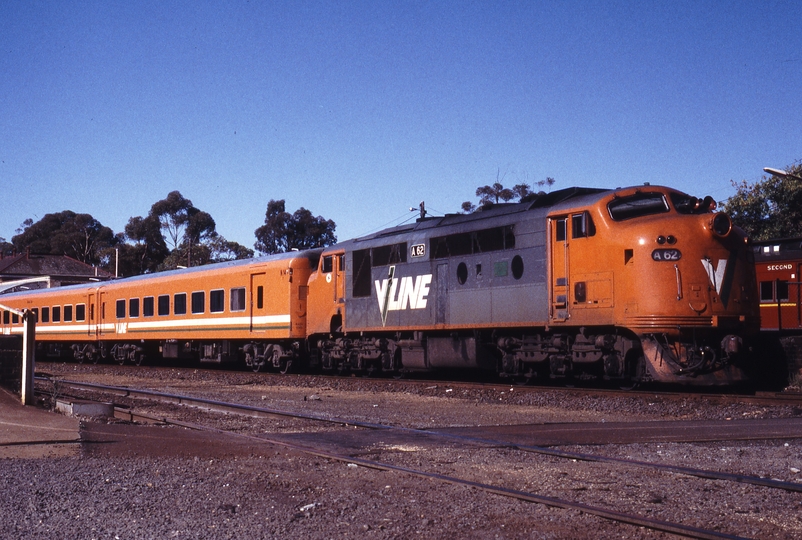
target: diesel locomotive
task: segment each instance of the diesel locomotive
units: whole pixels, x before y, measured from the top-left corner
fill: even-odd
[[[80,360],[110,359],[140,363],[143,358],[193,358],[205,362],[243,362],[256,370],[269,366],[282,371],[299,368],[370,374],[451,369],[485,370],[515,379],[605,379],[627,384],[648,381],[694,385],[728,385],[747,381],[752,366],[751,341],[759,329],[759,305],[753,251],[745,234],[723,213],[717,213],[711,197],[699,199],[672,189],[648,185],[610,190],[574,187],[536,196],[522,203],[491,205],[473,213],[429,217],[329,247],[117,280],[110,282],[0,295],[0,304],[37,312],[37,339],[45,354],[69,354]],[[5,310],[0,331],[6,335],[22,332],[18,317]]]

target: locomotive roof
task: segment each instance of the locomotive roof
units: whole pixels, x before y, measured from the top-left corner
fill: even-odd
[[[462,214],[447,214],[443,216],[419,218],[415,223],[406,224],[382,230],[372,234],[338,243],[339,246],[370,241],[413,232],[421,232],[431,229],[468,224],[484,220],[540,209],[547,211],[557,208],[570,201],[571,205],[582,204],[582,199],[589,198],[589,202],[598,200],[600,194],[612,192],[608,189],[574,187],[558,190],[547,194],[542,192],[526,202],[494,204],[477,209],[474,213]]]

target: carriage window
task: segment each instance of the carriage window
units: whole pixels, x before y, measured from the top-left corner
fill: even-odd
[[[21,321],[20,320],[19,316],[15,313],[13,313],[12,316],[12,324],[17,324]]]
[[[60,322],[61,320],[61,307],[59,306],[53,306],[52,309],[52,322]]]
[[[86,305],[84,304],[78,304],[75,306],[76,316],[76,321],[81,322],[85,321],[86,317]]]
[[[125,318],[126,308],[126,303],[125,299],[120,299],[116,301],[116,318],[120,319]],[[56,319],[56,308],[54,305],[53,312],[54,322]]]
[[[144,297],[143,300],[143,317],[152,317],[154,314],[154,297]]]
[[[11,312],[3,310],[3,324],[6,325],[10,324],[10,318]]]
[[[139,317],[140,309],[140,302],[139,298],[133,298],[129,300],[129,317],[134,318]]]
[[[210,291],[210,312],[215,313],[223,312],[225,307],[224,294],[224,290],[216,290]]]
[[[774,289],[772,281],[760,281],[760,302],[770,302],[774,300]]]
[[[191,298],[191,309],[193,314],[204,313],[205,309],[205,291],[197,291],[192,293]]]
[[[257,309],[261,309],[260,310],[264,308],[264,287],[260,285],[257,288]]]
[[[322,268],[322,272],[325,273],[331,273],[333,269],[333,257],[331,256],[325,256],[324,258],[323,256]]]
[[[30,310],[34,313],[35,321],[35,322],[39,322],[39,309],[37,308],[33,308]]]
[[[73,318],[73,306],[71,305],[64,305],[63,310],[64,319],[63,317],[64,322],[72,322]]]
[[[42,322],[49,322],[50,320],[50,308],[48,307],[43,307],[41,313],[42,316],[41,319]]]
[[[174,295],[174,315],[185,315],[187,312],[187,297],[186,293],[178,293]]]
[[[608,203],[608,210],[612,220],[619,221],[645,216],[669,212],[669,206],[663,194],[659,193],[637,193],[630,196],[617,198]]]
[[[245,302],[245,287],[235,288],[231,289],[230,294],[230,309],[232,312],[237,311],[243,311],[246,309]]]
[[[166,316],[170,314],[170,300],[169,295],[160,295],[158,298],[158,316]]]
[[[788,281],[779,280],[781,281],[777,281],[777,301],[788,301],[789,297],[789,290]]]

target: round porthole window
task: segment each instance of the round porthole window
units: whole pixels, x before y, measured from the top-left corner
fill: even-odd
[[[463,262],[458,265],[457,270],[457,277],[459,284],[463,285],[466,281],[468,276],[468,272],[467,265]]]
[[[514,278],[517,280],[521,278],[524,270],[524,266],[522,258],[518,254],[512,259],[511,266],[511,270]]]

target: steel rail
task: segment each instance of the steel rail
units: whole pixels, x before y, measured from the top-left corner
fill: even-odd
[[[578,511],[612,521],[699,539],[728,539],[741,540],[746,537],[738,536],[667,521],[659,520],[566,500],[460,478],[391,464],[332,452],[268,437],[264,435],[256,436],[188,422],[153,416],[153,420],[186,428],[226,435],[278,446],[321,458],[362,466],[370,469],[400,473],[431,480],[435,480],[454,485],[469,487],[482,491],[497,495],[557,508]]]
[[[376,430],[388,430],[419,435],[432,436],[481,445],[499,447],[562,458],[601,463],[618,464],[701,478],[741,483],[794,492],[802,492],[802,483],[790,482],[755,476],[729,473],[668,464],[653,463],[644,461],[562,450],[540,446],[518,444],[507,441],[447,433],[442,431],[404,427],[306,414],[195,397],[172,394],[153,391],[65,380],[59,380],[57,384],[64,384],[77,388],[99,390],[126,397],[135,397],[156,398],[165,402],[179,404],[224,413],[234,412],[256,417],[277,416],[294,418]]]
[[[709,401],[719,403],[726,403],[773,406],[802,406],[802,393],[763,391],[752,393],[715,393],[701,389],[691,389],[685,392],[669,391],[657,388],[648,390],[644,389],[623,390],[612,388],[598,388],[574,386],[557,386],[521,385],[511,381],[484,382],[464,380],[406,378],[402,382],[418,386],[441,385],[463,389],[490,390],[497,389],[501,391],[512,388],[519,393],[544,391],[583,395],[596,395],[604,397],[643,398],[663,399],[675,401],[680,400]],[[344,376],[325,373],[279,375],[282,379],[295,376],[302,377],[309,375],[323,379],[335,381],[344,381]],[[160,370],[181,369],[174,366],[148,366],[148,369]],[[392,383],[393,379],[378,377],[365,380],[379,383],[383,382]],[[114,366],[116,368],[138,370],[143,368],[134,365]],[[262,376],[279,376],[277,372],[263,372],[255,374]],[[201,368],[200,371],[219,374],[219,370]],[[248,371],[233,371],[237,373],[252,374]]]

